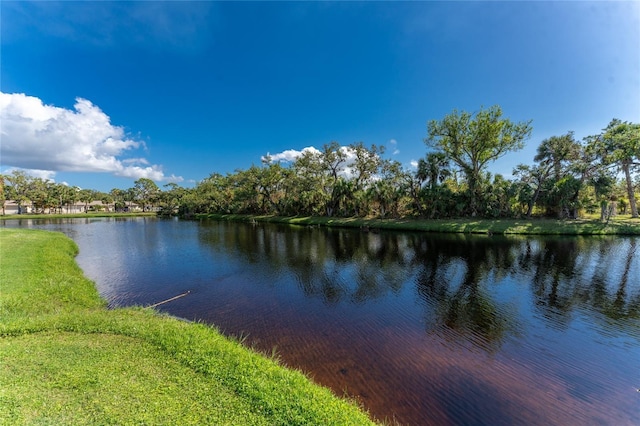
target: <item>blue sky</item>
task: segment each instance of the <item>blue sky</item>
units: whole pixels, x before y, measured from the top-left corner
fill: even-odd
[[[77,2],[0,2],[1,37],[0,66],[1,115],[0,173],[17,168],[37,170],[37,175],[89,189],[130,188],[137,177],[151,177],[161,185],[173,180],[187,187],[215,172],[225,173],[259,164],[262,156],[338,141],[344,145],[359,141],[388,147],[385,155],[407,166],[426,154],[426,122],[442,118],[454,109],[472,112],[498,103],[512,121],[533,120],[533,133],[525,149],[491,164],[490,171],[509,175],[516,163],[531,163],[541,140],[573,130],[578,139],[599,132],[612,118],[640,122],[640,2]]]

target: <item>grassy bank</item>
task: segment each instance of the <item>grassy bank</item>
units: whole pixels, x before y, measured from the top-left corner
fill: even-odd
[[[78,250],[73,242],[61,234],[34,230],[0,229],[0,424],[117,424],[218,425],[371,424],[369,417],[354,405],[336,397],[327,389],[315,385],[299,372],[283,368],[274,361],[245,348],[239,343],[226,338],[210,327],[178,320],[144,308],[107,310],[92,282],[86,279],[73,259]]]
[[[453,219],[431,220],[407,218],[399,219],[335,218],[324,217],[298,216],[293,217],[226,214],[202,214],[195,217],[199,219],[207,219],[252,222],[266,222],[310,226],[347,227],[373,230],[382,229],[405,231],[439,232],[448,233],[505,234],[558,235],[640,235],[640,219],[632,219],[629,215],[613,217],[608,223],[601,222],[595,215],[584,219],[572,220],[562,220],[535,218],[531,219]],[[74,214],[29,214],[0,216],[0,220],[15,219],[53,219],[119,217],[156,216],[156,213],[108,213],[93,212]]]
[[[409,231],[456,233],[497,234],[567,235],[640,235],[640,219],[619,216],[608,223],[604,223],[596,219],[566,220],[540,219],[458,219],[436,220],[402,219],[331,218],[327,217],[294,217],[210,214],[197,216],[198,219],[208,219],[253,222],[265,222],[312,226],[347,227],[371,230],[381,229]]]

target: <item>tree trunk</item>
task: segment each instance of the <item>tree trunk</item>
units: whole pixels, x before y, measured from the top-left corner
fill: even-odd
[[[608,203],[605,201],[601,201],[600,206],[600,211],[601,209],[600,216],[600,220],[603,221],[608,220],[607,215],[607,211]]]
[[[530,218],[534,207],[540,194],[540,184],[536,189],[534,195],[528,204],[528,209],[526,215],[526,217]]]
[[[631,214],[633,218],[638,218],[638,211],[634,193],[633,184],[632,182],[629,167],[630,169],[630,161],[626,160],[622,162],[622,168],[625,174],[630,207],[631,209]]]
[[[418,190],[417,192],[413,184],[410,188],[410,192],[419,216],[424,216],[424,209],[422,208],[420,196]]]
[[[478,196],[477,191],[477,182],[475,176],[469,176],[468,181],[469,190],[470,198],[470,204],[469,206],[472,217],[476,217],[477,213],[477,201],[476,197]]]
[[[329,217],[331,217],[333,213],[333,208],[328,204],[327,203],[325,207],[326,215]]]

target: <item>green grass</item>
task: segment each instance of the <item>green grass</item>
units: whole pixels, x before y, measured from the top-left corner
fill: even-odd
[[[145,308],[107,309],[91,282],[84,277],[73,259],[78,250],[73,242],[61,234],[43,231],[2,228],[0,232],[0,425],[45,424],[116,424],[120,425],[137,424],[197,425],[206,424],[261,425],[331,424],[350,425],[371,424],[368,416],[353,403],[335,396],[327,389],[314,384],[300,372],[284,368],[272,359],[256,353],[225,337],[207,325],[182,321]]]
[[[564,220],[544,219],[462,219],[426,220],[406,218],[400,219],[335,218],[323,217],[294,217],[210,214],[197,216],[201,219],[228,220],[234,221],[279,223],[308,226],[347,227],[371,230],[382,229],[405,231],[439,232],[446,233],[505,234],[564,235],[640,235],[640,219],[633,219],[628,216],[618,216],[605,224],[597,219]]]

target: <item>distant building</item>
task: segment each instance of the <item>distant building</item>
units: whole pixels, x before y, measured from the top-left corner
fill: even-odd
[[[114,203],[106,204],[99,200],[95,200],[86,204],[83,202],[76,202],[70,205],[63,205],[61,211],[62,214],[73,214],[96,211],[112,212],[116,211]],[[6,200],[4,204],[4,208],[0,211],[0,215],[5,215],[28,214],[34,213],[34,209],[31,202],[25,202],[19,207],[15,200]],[[133,212],[138,212],[142,210],[137,204],[133,203],[127,202],[125,208],[118,211]],[[45,209],[44,214],[60,213],[60,208],[52,208],[50,209]]]
[[[11,215],[12,214],[18,214],[22,213],[23,214],[31,212],[31,203],[23,204],[20,208],[15,200],[6,200],[4,204],[4,208],[2,210],[1,214]]]

